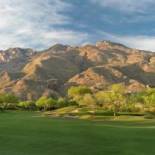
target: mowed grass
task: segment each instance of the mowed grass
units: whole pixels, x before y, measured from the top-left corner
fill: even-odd
[[[41,117],[40,113],[34,112],[5,112],[0,114],[0,155],[155,155],[155,120],[139,121],[99,121],[74,120],[72,119],[57,119],[45,117]]]

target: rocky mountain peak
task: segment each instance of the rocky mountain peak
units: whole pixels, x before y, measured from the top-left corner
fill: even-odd
[[[31,49],[14,48],[9,48],[9,49],[1,51],[0,52],[0,63],[5,63],[9,62],[14,59],[19,59],[17,58],[22,59],[26,59],[24,58],[29,57],[35,54],[35,53],[36,52]]]
[[[96,47],[97,47],[104,50],[105,48],[105,50],[108,49],[125,49],[129,48],[124,45],[119,43],[118,43],[105,40],[101,41],[100,41],[96,43]]]
[[[66,51],[69,46],[60,44],[56,44],[54,45],[48,49],[46,51],[54,53],[64,53],[62,52]]]

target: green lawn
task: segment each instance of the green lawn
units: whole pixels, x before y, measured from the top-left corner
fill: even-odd
[[[5,112],[0,114],[0,155],[155,155],[155,120],[139,121],[140,122],[134,121],[114,121],[108,122],[98,121],[75,120],[69,119],[56,119],[45,117],[40,117],[40,113],[28,112]]]

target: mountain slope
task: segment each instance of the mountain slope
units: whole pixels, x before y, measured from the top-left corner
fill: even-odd
[[[58,44],[55,45],[50,48],[40,52],[36,52],[30,49],[23,49],[17,48],[4,51],[0,52],[0,92],[10,92],[14,93],[24,99],[35,99],[43,95],[47,95],[47,96],[63,94],[67,88],[73,85],[87,85],[93,89],[91,90],[103,89],[112,84],[117,83],[124,83],[129,91],[139,91],[143,89],[146,85],[153,87],[155,86],[155,53],[151,52],[134,49],[129,48],[121,44],[115,43],[108,41],[101,41],[96,43],[96,45],[88,45],[76,47]]]
[[[1,71],[15,72],[19,72],[24,66],[31,58],[32,56],[36,54],[36,52],[31,49],[27,49],[15,48],[11,48],[9,49],[4,51],[0,51],[0,71],[3,72]]]

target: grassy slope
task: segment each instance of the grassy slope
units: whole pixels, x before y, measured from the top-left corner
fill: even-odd
[[[148,155],[155,155],[155,128],[151,126],[155,126],[155,122],[138,122],[140,123],[129,121],[131,122],[98,122],[77,120],[57,119],[46,118],[40,117],[33,117],[38,115],[37,113],[25,112],[8,112],[4,113],[0,113],[0,155],[105,155]]]

